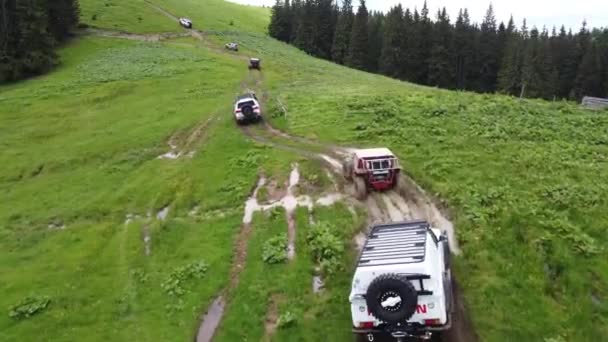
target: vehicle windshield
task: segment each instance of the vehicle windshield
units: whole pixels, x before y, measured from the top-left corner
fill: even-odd
[[[238,103],[238,108],[240,109],[245,106],[255,106],[255,102],[252,100],[248,101],[246,101]]]

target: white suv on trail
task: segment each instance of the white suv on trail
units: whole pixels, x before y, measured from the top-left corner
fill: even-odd
[[[262,117],[260,105],[256,96],[253,92],[242,96],[238,96],[235,102],[233,111],[235,119],[238,124],[243,124],[252,122],[256,122],[260,121]]]
[[[179,22],[181,26],[185,27],[183,28],[187,28],[191,29],[193,25],[191,20],[187,18],[179,18]]]
[[[449,261],[450,253],[447,235],[432,227],[424,220],[398,223],[382,224],[372,227],[361,253],[354,276],[350,296],[353,330],[360,340],[373,341],[377,338],[393,337],[399,341],[409,338],[428,340],[435,334],[450,329],[453,309],[452,280]]]

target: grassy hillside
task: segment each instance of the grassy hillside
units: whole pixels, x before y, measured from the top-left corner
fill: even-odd
[[[156,43],[92,37],[77,38],[61,51],[62,65],[49,75],[0,88],[0,164],[0,203],[0,300],[0,341],[95,341],[186,341],[194,336],[202,314],[220,291],[228,286],[246,198],[261,172],[282,184],[295,161],[303,171],[302,191],[323,192],[328,183],[319,165],[287,151],[252,142],[234,124],[229,114],[233,97],[245,87],[253,86],[267,90],[267,117],[273,125],[295,135],[347,146],[387,145],[400,155],[406,172],[444,201],[452,213],[463,252],[456,260],[457,272],[474,325],[482,341],[602,341],[608,332],[608,234],[608,203],[604,196],[608,189],[608,117],[605,112],[585,112],[572,103],[515,100],[508,97],[445,91],[408,84],[352,70],[318,60],[263,35],[269,11],[215,0],[157,0],[152,3],[177,16],[189,16],[205,34],[204,43],[188,37]],[[292,341],[350,341],[350,315],[347,303],[353,251],[349,242],[363,220],[342,204],[329,208],[315,208],[314,219],[332,224],[347,250],[341,256],[342,269],[328,278],[324,294],[312,294],[310,280],[314,267],[310,248],[305,242],[310,227],[304,209],[297,210],[297,258],[291,263],[271,265],[262,262],[263,244],[287,229],[283,211],[254,217],[245,265],[216,336],[217,341],[261,340]],[[145,1],[81,1],[84,22],[100,28],[140,33],[181,31],[176,22]],[[50,304],[33,317],[9,318],[10,308],[29,297],[50,298]],[[294,323],[268,336],[264,326],[270,306],[276,306],[277,315],[296,318]],[[261,55],[264,74],[253,83],[242,58],[251,55]],[[219,50],[226,41],[238,41],[242,48],[237,56]],[[193,157],[157,159],[172,147]],[[287,116],[279,109],[279,102],[287,107]]]

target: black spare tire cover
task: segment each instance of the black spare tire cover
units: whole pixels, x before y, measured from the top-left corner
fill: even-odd
[[[241,108],[242,113],[247,117],[252,117],[254,113],[253,108],[251,106],[247,105]]]
[[[373,280],[369,286],[366,295],[366,303],[370,312],[378,319],[387,323],[394,323],[403,322],[412,317],[416,310],[418,299],[417,291],[411,283],[404,276],[396,274],[384,274]]]

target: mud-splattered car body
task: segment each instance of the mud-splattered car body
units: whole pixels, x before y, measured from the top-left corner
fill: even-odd
[[[354,180],[358,199],[364,198],[370,190],[379,191],[383,191],[391,189],[397,185],[401,168],[398,160],[394,154],[387,148],[373,148],[369,149],[362,149],[354,150],[344,164],[344,168],[345,178]]]
[[[371,229],[361,252],[353,280],[350,296],[351,310],[354,333],[370,341],[382,336],[393,337],[413,337],[421,339],[429,339],[434,335],[451,328],[453,307],[452,279],[449,260],[450,254],[448,237],[438,229],[432,228],[428,222],[420,220],[376,225]]]
[[[236,98],[233,111],[235,119],[238,124],[243,124],[257,122],[261,120],[262,116],[261,107],[255,94],[253,93],[249,93]]]

